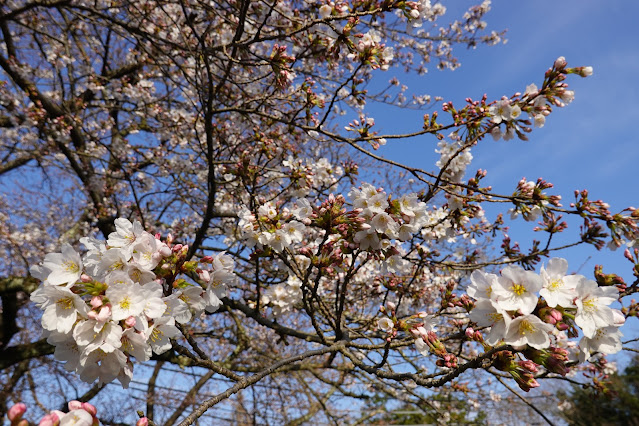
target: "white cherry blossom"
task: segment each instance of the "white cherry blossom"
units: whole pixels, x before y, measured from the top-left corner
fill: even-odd
[[[615,317],[612,309],[608,306],[612,303],[619,297],[619,291],[614,287],[599,287],[595,281],[584,279],[579,282],[576,288],[576,296],[575,303],[577,307],[577,313],[575,317],[575,322],[582,330],[585,336],[589,338],[593,338],[597,329],[614,325]]]
[[[515,311],[519,310],[525,315],[530,314],[535,309],[538,299],[537,292],[542,288],[542,282],[540,277],[534,273],[517,266],[507,266],[502,270],[501,275],[492,286],[491,300],[504,310]]]
[[[50,253],[46,255],[42,266],[50,271],[46,281],[52,285],[59,285],[66,284],[70,287],[80,278],[83,268],[82,262],[79,254],[75,251],[70,244],[62,244],[61,253]]]
[[[552,325],[545,323],[535,315],[525,315],[513,319],[508,326],[506,334],[504,338],[504,343],[509,344],[515,347],[527,345],[536,349],[543,349],[550,346],[550,333],[554,328]]]
[[[576,296],[576,288],[579,281],[586,278],[580,275],[566,275],[568,264],[566,260],[561,258],[553,258],[549,260],[547,268],[542,266],[540,273],[543,283],[543,287],[540,291],[540,295],[545,299],[548,306],[553,307],[558,305],[562,307],[569,307],[574,306],[573,300]]]

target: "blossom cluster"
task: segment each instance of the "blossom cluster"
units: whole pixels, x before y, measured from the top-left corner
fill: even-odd
[[[621,350],[621,333],[618,328],[625,322],[624,314],[609,306],[620,296],[617,287],[599,287],[596,282],[578,274],[567,275],[568,262],[561,258],[552,258],[546,267],[542,267],[539,275],[516,266],[506,266],[499,276],[481,271],[475,271],[470,275],[471,283],[467,290],[468,295],[476,300],[474,307],[470,312],[470,319],[480,327],[489,327],[484,338],[486,344],[495,345],[501,342],[522,349],[528,347],[540,350],[561,344],[561,332],[567,332],[576,337],[579,328],[583,336],[579,343],[579,358],[582,362],[595,353],[612,354]]]
[[[359,248],[363,250],[378,250],[388,247],[389,239],[397,239],[401,241],[407,241],[416,233],[421,230],[428,218],[426,214],[426,204],[420,201],[416,193],[402,195],[399,199],[393,200],[381,188],[377,188],[368,183],[363,183],[360,188],[353,188],[349,194],[352,200],[353,206],[362,222],[353,239],[355,243],[359,244]]]
[[[68,403],[68,407],[69,411],[67,413],[57,410],[51,411],[40,420],[37,426],[68,426],[72,425],[81,426],[97,426],[100,424],[97,418],[97,408],[90,403],[73,400]],[[29,422],[23,417],[27,410],[26,404],[22,403],[17,403],[10,408],[7,414],[11,426],[28,426]]]
[[[227,285],[233,281],[234,260],[224,253],[201,260],[211,264],[212,270],[197,268],[197,262],[184,262],[188,247],[172,243],[171,236],[165,242],[145,231],[140,223],[118,218],[115,222],[116,231],[110,234],[106,243],[90,237],[80,239],[88,250],[82,258],[70,244],[63,244],[61,253],[48,253],[41,264],[31,268],[31,274],[42,281],[41,286],[31,294],[31,300],[44,311],[41,320],[48,342],[55,346],[55,359],[66,361],[65,369],[78,373],[83,381],[107,383],[117,378],[125,388],[132,378],[133,368],[132,357],[139,362],[148,361],[153,353],[160,354],[172,348],[170,340],[181,334],[175,323],[185,323],[204,311],[213,312],[218,309],[227,291]],[[207,285],[206,289],[175,277],[185,271],[196,272]]]
[[[544,82],[544,90],[538,89],[537,85],[533,83],[527,86],[521,99],[510,99],[503,97],[489,108],[489,113],[495,126],[491,130],[492,137],[496,141],[502,138],[506,141],[513,139],[515,135],[524,140],[528,140],[521,130],[528,133],[531,129],[527,127],[521,128],[519,123],[528,124],[533,123],[535,127],[541,128],[545,125],[546,117],[552,112],[552,105],[563,107],[574,100],[574,91],[566,89],[568,84],[561,82],[565,77],[565,73],[574,73],[584,77],[592,76],[592,67],[566,68],[566,61],[564,57],[559,57],[555,62],[552,69],[547,73],[547,77],[553,76],[551,80],[556,80],[551,89],[545,88],[547,81]],[[528,112],[529,121],[520,121],[522,112]],[[501,128],[500,124],[505,124],[505,130]]]
[[[451,142],[449,142],[442,140],[438,142],[438,149],[434,151],[440,154],[440,158],[435,165],[440,169],[445,170],[445,177],[446,177],[455,182],[460,182],[464,175],[466,168],[472,162],[473,157],[470,151],[469,147],[463,145],[461,139],[455,132],[449,135]]]

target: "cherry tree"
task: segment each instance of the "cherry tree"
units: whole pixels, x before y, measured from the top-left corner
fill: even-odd
[[[51,424],[87,423],[189,424],[215,416],[239,422],[279,423],[375,421],[387,409],[375,401],[396,401],[446,421],[462,399],[481,399],[489,392],[511,390],[550,424],[551,419],[521,394],[549,378],[569,380],[581,370],[602,390],[607,373],[605,356],[621,350],[621,326],[638,308],[624,297],[635,293],[639,281],[629,282],[599,267],[590,276],[571,274],[560,250],[577,245],[620,250],[639,277],[639,213],[630,207],[616,213],[581,189],[566,203],[546,180],[514,182],[512,194],[499,194],[481,183],[489,170],[469,170],[477,144],[534,139],[534,132],[574,98],[569,79],[591,76],[592,67],[570,65],[561,56],[533,83],[499,99],[467,99],[464,105],[408,91],[401,78],[406,73],[424,74],[429,66],[454,70],[459,64],[452,49],[498,44],[504,34],[486,29],[487,0],[457,17],[447,18],[445,3],[428,1],[247,1],[206,2],[199,0],[10,0],[0,5],[0,175],[5,189],[0,200],[2,321],[0,325],[1,409],[14,424],[22,424],[27,406]],[[385,159],[378,149],[389,140],[428,137],[440,159],[419,169]],[[423,109],[423,119],[387,134],[376,126],[370,106]],[[486,204],[505,206],[503,213],[539,232],[529,251],[510,240],[503,215],[491,219],[484,213]],[[560,232],[571,242],[555,242]],[[568,227],[568,217],[582,225]]]

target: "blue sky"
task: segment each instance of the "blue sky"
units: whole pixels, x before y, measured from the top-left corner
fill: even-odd
[[[591,199],[603,199],[616,211],[629,206],[639,207],[639,190],[633,181],[639,169],[639,140],[633,126],[639,122],[639,86],[635,80],[639,72],[639,26],[635,18],[639,15],[639,1],[594,1],[562,0],[518,1],[496,0],[486,18],[490,29],[498,30],[507,29],[507,43],[491,47],[481,46],[471,51],[459,46],[456,53],[463,66],[455,71],[439,71],[433,66],[425,76],[410,76],[401,78],[413,91],[442,96],[460,106],[468,95],[477,100],[486,92],[490,101],[521,91],[530,83],[541,84],[545,70],[560,56],[565,56],[569,66],[592,66],[595,74],[587,79],[572,75],[567,81],[576,94],[573,102],[565,108],[556,108],[543,129],[535,129],[526,143],[518,140],[494,142],[490,137],[472,151],[474,160],[467,170],[469,175],[479,168],[488,169],[488,176],[483,182],[499,193],[512,193],[518,180],[525,176],[530,181],[542,177],[556,185],[552,193],[562,195],[566,208],[572,199],[574,189],[589,189]],[[381,152],[386,156],[430,171],[438,157],[434,152],[436,145],[434,138],[423,137],[407,141],[391,141]],[[603,264],[608,270],[631,280],[630,264],[622,258],[622,249],[612,254],[588,249],[571,249],[562,255],[568,259],[572,273],[586,261],[580,273],[592,277],[594,264]],[[403,112],[373,115],[382,133],[390,133],[419,128],[422,112]],[[534,236],[528,225],[521,227],[514,225],[510,236],[522,243],[523,249]],[[448,10],[446,19],[458,18],[472,1],[445,2]],[[578,230],[574,224],[566,233],[574,236]]]

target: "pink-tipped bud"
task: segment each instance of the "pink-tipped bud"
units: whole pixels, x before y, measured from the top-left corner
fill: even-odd
[[[465,334],[468,339],[473,340],[474,340],[474,332],[473,328],[469,327],[465,330]]]
[[[129,316],[125,321],[126,326],[130,328],[133,327],[135,327],[136,323],[136,318],[133,316]]]
[[[93,281],[93,280],[90,276],[86,274],[82,274],[80,277],[81,281],[85,283],[88,283]]]
[[[580,67],[579,70],[578,74],[582,77],[588,77],[592,75],[593,73],[593,67],[591,66],[587,66],[583,67]]]
[[[396,308],[396,304],[392,302],[387,302],[387,307],[391,310],[395,310]]]
[[[561,312],[555,309],[552,309],[550,312],[550,316],[557,322],[561,321],[563,318],[563,316]]]
[[[200,259],[200,262],[205,263],[209,263],[213,262],[213,257],[211,256],[205,256]]]
[[[7,414],[8,418],[13,422],[19,420],[25,412],[26,412],[27,408],[26,404],[22,403],[17,403],[10,408],[8,413]]]
[[[528,360],[523,360],[525,361],[519,361],[518,364],[524,369],[530,372],[535,373],[539,370],[537,364],[532,361]]]
[[[175,244],[177,245],[173,246],[172,251],[175,253],[179,252],[182,249],[183,245],[181,244]]]
[[[108,304],[103,306],[100,310],[98,315],[96,319],[97,320],[101,322],[106,322],[111,316],[112,311],[111,310],[111,306]]]
[[[205,270],[200,270],[202,271],[198,271],[198,275],[200,279],[204,281],[209,282],[210,278],[210,274],[209,271]]]
[[[55,412],[50,412],[50,413],[44,416],[40,421],[38,425],[39,426],[58,426],[60,422],[59,415]]]
[[[91,305],[94,309],[99,307],[102,306],[102,297],[100,296],[93,296],[91,299],[90,303]]]
[[[68,407],[69,411],[77,410],[82,409],[82,404],[81,402],[76,400],[73,400],[68,402]]]
[[[148,426],[149,422],[148,418],[146,417],[142,417],[136,422],[136,426]]]
[[[82,408],[94,417],[97,415],[97,408],[91,404],[87,402],[83,402],[82,404]]]
[[[560,57],[556,59],[554,63],[554,67],[558,70],[561,70],[565,68],[567,64],[565,57],[561,56]]]
[[[629,261],[634,263],[634,260],[632,254],[629,249],[626,249],[624,252],[624,257],[628,259]]]

